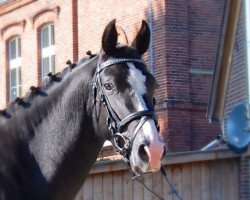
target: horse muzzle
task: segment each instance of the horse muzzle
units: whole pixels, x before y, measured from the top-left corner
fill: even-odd
[[[132,151],[130,159],[130,163],[133,170],[140,174],[140,173],[155,172],[159,171],[161,166],[161,160],[164,153],[164,145],[162,142],[157,144],[155,143],[151,143],[149,146],[144,144],[139,145],[139,146],[136,152],[137,152],[137,155]]]

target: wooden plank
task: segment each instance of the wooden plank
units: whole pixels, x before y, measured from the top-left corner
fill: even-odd
[[[182,165],[182,194],[184,199],[187,200],[192,200],[192,196],[191,193],[192,195],[191,180],[191,165],[189,164],[184,164],[186,165]]]
[[[231,192],[230,196],[230,199],[228,200],[232,200],[239,199],[239,191],[238,174],[238,164],[237,159],[230,159],[230,170],[229,174],[230,174],[229,178],[230,186],[229,191]]]
[[[201,187],[202,193],[201,191],[202,196],[202,200],[211,200],[211,189],[210,185],[211,187],[210,171],[210,162],[204,162],[202,163],[201,164]]]
[[[192,199],[195,199],[200,200],[202,195],[201,194],[201,172],[200,163],[192,163],[191,166],[191,174],[192,190]]]
[[[131,173],[127,171],[124,171],[123,174],[123,200],[129,200],[133,199],[133,194],[132,181],[131,177],[132,177]]]
[[[172,200],[172,196],[171,189],[164,176],[163,178],[163,198],[168,200]],[[166,166],[164,167],[167,177],[167,178],[171,183],[172,181],[172,170],[171,166],[166,167]]]
[[[136,180],[134,180],[133,183],[133,200],[143,200],[144,194],[143,195],[144,189],[144,188],[141,183],[140,183]]]
[[[103,200],[111,200],[112,195],[113,197],[112,177],[112,173],[104,173],[103,176],[103,184],[102,182],[103,188]]]
[[[174,188],[177,192],[180,197],[182,197],[182,174],[181,167],[180,165],[176,165],[172,170],[172,184]],[[178,196],[177,198],[176,194],[173,194],[173,200],[178,200]]]
[[[231,175],[229,172],[229,168],[230,166],[228,164],[227,160],[221,160],[220,163],[220,173],[221,185],[221,189],[220,193],[221,197],[222,200],[229,200],[230,198],[230,192],[232,191],[229,191],[230,187],[230,183],[229,178]]]
[[[220,197],[220,189],[221,185],[220,178],[220,161],[218,160],[211,162],[210,167],[211,172],[210,170],[211,180],[211,199],[214,200],[218,200],[222,199]]]
[[[92,175],[88,176],[84,183],[82,190],[82,200],[93,200],[93,189],[92,185],[93,181],[92,180],[92,176],[90,176]]]
[[[162,188],[162,176],[161,172],[156,172],[158,173],[154,173],[152,177],[152,188],[154,193],[156,194],[160,197],[164,196],[163,195]],[[155,196],[154,195],[153,200],[159,200],[159,198]]]
[[[117,200],[122,200],[123,196],[123,175],[122,177],[123,172],[121,171],[117,171],[112,173],[113,177],[113,197],[112,199],[114,200],[119,199]]]
[[[102,183],[102,174],[95,174],[97,175],[93,175],[93,200],[102,200],[103,194],[102,188],[103,190]]]
[[[83,187],[81,187],[81,188],[78,192],[74,200],[83,200]]]
[[[143,176],[143,180],[145,181],[143,181],[146,186],[151,190],[152,190],[152,174],[146,174],[144,175]],[[153,197],[151,192],[149,192],[144,186],[144,200],[152,200]]]

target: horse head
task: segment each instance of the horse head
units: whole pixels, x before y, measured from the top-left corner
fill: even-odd
[[[153,95],[157,84],[152,74],[147,71],[146,65],[142,59],[142,55],[147,51],[150,40],[150,30],[146,22],[142,21],[141,27],[131,46],[117,44],[118,35],[116,29],[115,20],[113,20],[105,28],[102,38],[102,50],[100,54],[96,72],[96,77],[94,82],[95,94],[94,99],[100,99],[100,110],[102,118],[99,123],[99,127],[103,127],[105,122],[107,130],[107,137],[113,144],[118,153],[120,153],[130,165],[133,171],[137,174],[153,171],[158,171],[161,165],[160,161],[164,151],[164,145],[159,136],[157,125],[157,118],[154,110]]]

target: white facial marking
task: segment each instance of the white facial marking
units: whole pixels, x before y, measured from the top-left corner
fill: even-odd
[[[161,164],[160,160],[162,156],[164,147],[164,143],[160,140],[157,129],[155,125],[155,123],[153,119],[149,119],[142,125],[143,134],[149,139],[150,143],[149,147],[146,147],[145,151],[146,151],[149,157],[151,171],[158,171],[160,168]],[[130,74],[128,80],[138,101],[138,111],[148,110],[148,109],[142,95],[146,94],[146,76],[142,74],[140,70],[135,67],[133,63],[128,62],[127,64],[128,64],[130,70]]]
[[[138,100],[138,111],[146,110],[148,109],[143,99],[143,95],[146,94],[146,76],[142,74],[142,72],[138,69],[135,67],[133,63],[128,62],[127,65],[129,66],[130,70],[130,74],[128,78],[128,81],[133,89],[134,93],[135,91],[135,96]]]
[[[138,101],[138,111],[148,110],[148,109],[144,100],[143,99],[143,95],[146,94],[146,76],[142,74],[142,72],[138,69],[135,67],[133,63],[127,62],[129,63],[127,63],[130,69],[130,74],[128,80],[128,81],[133,89],[133,90]],[[158,137],[157,128],[156,130],[155,124],[153,120],[147,120],[143,126],[142,127],[143,131],[147,138],[151,141],[157,137]]]

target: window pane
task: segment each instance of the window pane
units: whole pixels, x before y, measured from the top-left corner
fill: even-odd
[[[42,42],[41,40],[42,46],[41,44],[42,48],[48,47],[49,45],[49,28],[47,27],[45,28],[41,31],[41,38]]]
[[[53,74],[55,73],[55,55],[52,55],[51,58],[51,65],[50,69]]]
[[[17,84],[16,76],[17,78],[16,73],[16,68],[12,69],[10,71],[10,87],[12,88],[16,86]]]
[[[18,81],[17,85],[21,85],[22,81],[21,80],[21,67],[19,67],[17,68],[18,72],[18,78],[17,76]]]
[[[17,88],[17,96],[19,96],[20,98],[21,94],[21,86],[20,84]]]
[[[18,50],[17,54],[19,58],[20,56],[21,58],[21,41],[20,36],[18,39],[17,37],[18,47],[17,51]]]
[[[15,87],[13,88],[11,88],[10,91],[10,100],[14,100],[17,96],[17,88]]]
[[[49,65],[50,60],[49,57],[45,57],[47,58],[43,58],[42,61],[42,78],[44,78],[50,71],[50,63]]]
[[[17,57],[16,52],[16,40],[13,40],[9,42],[9,54],[10,60],[15,59]]]
[[[51,25],[51,34],[50,32],[51,38],[51,45],[54,45],[54,25]]]
[[[20,37],[17,37],[15,38],[9,42],[8,46],[9,50],[9,64],[10,82],[10,100],[14,100],[15,98],[21,94],[21,68],[20,64],[21,50],[21,41]]]
[[[54,37],[54,25],[52,24],[48,24],[41,32],[41,47],[42,53],[41,57],[42,69],[42,76],[40,77],[44,78],[49,72],[52,72],[54,75],[55,69],[55,57],[54,52],[55,54]]]

